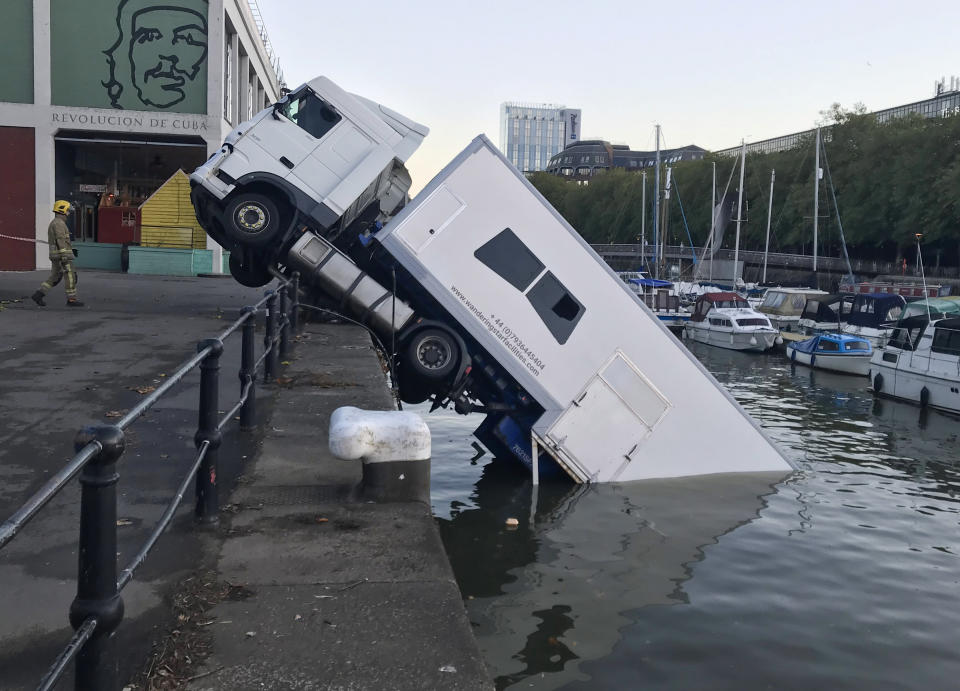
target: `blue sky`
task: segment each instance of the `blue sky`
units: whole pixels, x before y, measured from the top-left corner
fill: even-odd
[[[662,124],[666,147],[690,144],[716,149],[809,128],[833,101],[848,107],[860,101],[873,110],[931,97],[935,78],[960,74],[960,1],[802,2],[629,2],[598,0],[591,2],[442,2],[431,0],[344,2],[308,2],[304,0],[258,0],[289,85],[294,86],[322,73],[349,91],[362,94],[431,127],[431,133],[408,164],[418,190],[479,132],[499,143],[498,108],[502,101],[552,102],[582,109],[583,135],[627,144],[634,149],[653,149],[653,124]]]

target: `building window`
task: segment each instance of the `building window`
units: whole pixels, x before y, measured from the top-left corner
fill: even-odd
[[[224,79],[224,93],[223,116],[226,121],[232,124],[233,122],[232,114],[233,96],[233,59],[231,43],[231,35],[227,32],[225,44]]]

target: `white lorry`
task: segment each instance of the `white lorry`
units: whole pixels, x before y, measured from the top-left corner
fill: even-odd
[[[496,455],[518,459],[539,477],[554,472],[582,483],[731,472],[791,470],[791,466],[759,427],[534,188],[483,135],[476,138],[411,201],[405,199],[410,180],[402,164],[426,134],[426,128],[368,100],[349,95],[322,77],[301,87],[230,134],[223,148],[191,176],[198,218],[213,238],[231,249],[231,271],[246,285],[265,284],[273,272],[297,270],[389,342],[398,344],[394,358],[400,398],[409,403],[426,401],[486,415],[475,434]],[[322,120],[333,126],[310,129],[303,112],[328,109]]]

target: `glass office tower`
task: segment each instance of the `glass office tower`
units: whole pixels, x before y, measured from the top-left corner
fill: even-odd
[[[500,105],[500,150],[522,172],[526,173],[544,170],[552,156],[563,150],[565,146],[579,140],[581,110],[553,104],[532,104],[508,102]]]

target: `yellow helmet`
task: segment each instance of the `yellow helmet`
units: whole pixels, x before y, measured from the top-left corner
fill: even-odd
[[[63,200],[57,200],[53,206],[53,212],[66,215],[70,212],[71,206],[70,202]]]

